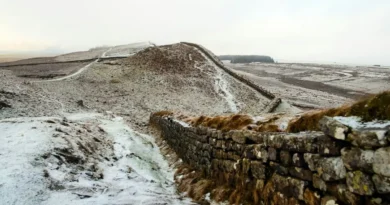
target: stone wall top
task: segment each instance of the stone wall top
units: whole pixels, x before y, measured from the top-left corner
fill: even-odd
[[[212,188],[216,190],[220,187],[229,187],[229,190],[236,190],[235,194],[243,192],[240,200],[245,203],[254,204],[258,203],[269,204],[326,204],[332,201],[338,204],[385,204],[390,202],[390,150],[387,133],[379,138],[377,132],[373,141],[373,135],[363,132],[364,134],[354,132],[352,128],[328,118],[324,118],[321,123],[324,132],[276,133],[245,131],[240,130],[224,132],[210,128],[185,126],[180,122],[170,116],[151,115],[150,122],[161,131],[161,135],[183,161],[202,173],[204,178],[215,182]]]

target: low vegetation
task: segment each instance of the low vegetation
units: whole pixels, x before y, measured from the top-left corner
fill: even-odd
[[[277,124],[276,121],[280,119],[280,115],[276,114],[267,116],[263,119],[256,122],[253,117],[248,115],[236,115],[222,116],[208,117],[204,116],[189,118],[184,118],[183,121],[195,127],[200,126],[207,127],[220,130],[226,132],[232,130],[250,130],[262,132],[268,131],[269,132],[278,132],[282,131]]]
[[[325,116],[356,116],[361,117],[362,121],[385,120],[390,120],[390,91],[386,91],[375,95],[369,96],[352,104],[330,109],[315,111],[305,114],[300,117],[296,119],[291,121],[287,129],[288,132],[298,132],[308,130],[319,130],[318,125],[319,120]]]

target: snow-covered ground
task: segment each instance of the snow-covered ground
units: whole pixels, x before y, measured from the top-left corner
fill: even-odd
[[[356,116],[345,117],[339,116],[337,117],[335,117],[333,118],[343,124],[355,129],[377,129],[390,128],[390,121],[377,121],[363,122],[361,118]]]
[[[111,57],[127,57],[132,55],[146,48],[153,46],[154,44],[150,42],[139,42],[141,43],[136,43],[124,45],[116,46],[112,47],[109,51],[104,53],[102,56],[102,58]]]
[[[121,118],[113,116],[87,113],[67,115],[64,119],[50,117],[22,118],[5,119],[0,121],[0,200],[0,204],[48,204],[53,205],[62,204],[191,204],[191,200],[178,194],[173,179],[173,171],[164,159],[151,136],[138,133],[127,126]]]

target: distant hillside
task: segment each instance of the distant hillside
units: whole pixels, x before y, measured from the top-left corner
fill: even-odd
[[[232,64],[233,63],[244,63],[259,62],[274,63],[274,59],[269,56],[257,55],[222,55],[218,57],[222,60],[230,60]]]

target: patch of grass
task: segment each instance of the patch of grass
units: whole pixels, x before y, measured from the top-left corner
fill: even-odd
[[[160,111],[152,114],[152,115],[157,116],[163,117],[164,116],[172,116],[174,113],[172,111],[168,111],[166,110],[164,111]]]
[[[254,123],[253,118],[247,115],[233,115],[231,116],[221,116],[211,117],[201,116],[192,120],[190,120],[190,124],[191,122],[193,126],[202,126],[216,129],[224,131],[235,130],[237,130],[245,128],[249,125]]]
[[[356,116],[361,117],[363,121],[384,120],[390,120],[390,91],[386,91],[375,95],[368,96],[354,103],[336,108],[329,109],[316,111],[308,113],[302,116],[297,119],[290,121],[287,130],[289,132],[298,132],[308,130],[319,130],[318,126],[319,120],[321,120],[324,116],[328,116],[332,117],[337,116]]]

